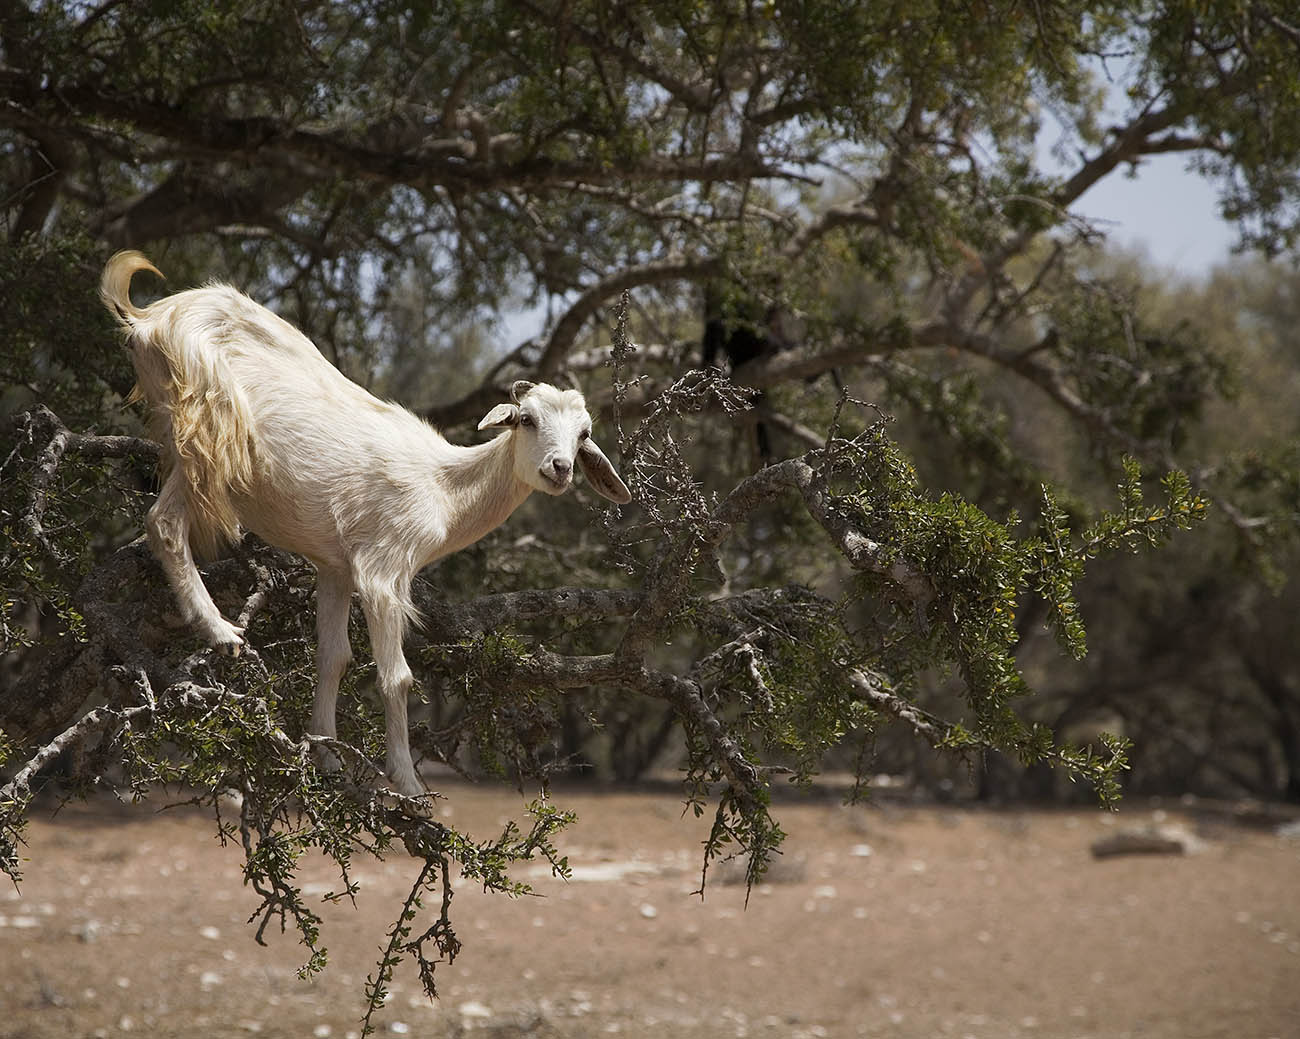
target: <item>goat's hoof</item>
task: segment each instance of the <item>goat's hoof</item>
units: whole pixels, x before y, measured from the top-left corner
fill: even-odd
[[[388,791],[409,799],[421,799],[426,798],[430,791],[414,772],[399,773],[395,775],[391,772],[385,774],[382,783]]]
[[[230,657],[238,657],[245,651],[251,652],[243,637],[244,629],[222,619],[219,625],[214,625],[209,634],[208,640],[213,649],[218,655]]]
[[[319,769],[324,772],[331,773],[337,773],[343,770],[343,761],[336,752],[327,746],[317,745],[313,749],[313,757]]]
[[[389,777],[387,783],[388,789],[404,797],[413,798],[418,798],[430,793],[421,781],[409,782],[396,781]]]
[[[418,797],[405,803],[403,807],[407,814],[426,820],[432,820],[434,816],[434,808],[435,796],[427,792]]]
[[[386,773],[375,778],[372,788],[374,794],[385,807],[397,809],[407,816],[429,820],[433,818],[434,812],[433,806],[436,796],[421,783],[399,783]]]
[[[435,794],[423,788],[419,793],[401,794],[402,799],[399,806],[402,812],[408,816],[429,820],[434,817],[434,810]]]

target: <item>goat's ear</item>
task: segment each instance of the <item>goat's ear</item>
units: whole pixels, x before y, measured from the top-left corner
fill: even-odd
[[[493,408],[480,422],[477,428],[481,430],[492,428],[513,428],[518,426],[520,413],[518,406],[511,404],[500,404]]]
[[[617,474],[612,465],[600,449],[592,440],[588,439],[581,443],[577,456],[585,477],[594,490],[606,498],[618,504],[625,504],[631,501],[631,495],[629,490]]]

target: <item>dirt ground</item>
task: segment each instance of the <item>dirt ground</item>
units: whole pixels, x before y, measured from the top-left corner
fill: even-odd
[[[779,804],[777,816],[789,834],[786,855],[744,908],[744,888],[720,874],[703,901],[695,896],[704,824],[683,815],[674,793],[558,790],[554,799],[581,817],[561,840],[575,871],[567,884],[522,868],[541,896],[511,900],[461,885],[452,907],[465,952],[440,974],[441,1002],[427,1003],[412,970],[399,974],[379,1025],[379,1035],[746,1037],[1114,1037],[1288,1039],[1300,1036],[1300,839],[1174,804],[1126,803],[1121,812],[988,810],[889,803],[847,808],[830,793]],[[245,922],[258,900],[242,886],[240,849],[219,846],[211,819],[188,809],[156,815],[156,806],[124,807],[106,799],[33,818],[24,885],[0,890],[0,1038],[119,1036],[344,1038],[359,1035],[363,985],[415,873],[410,860],[358,861],[359,905],[325,906],[324,936],[331,965],[312,983],[297,980],[303,950],[288,933],[259,948]],[[1092,840],[1152,819],[1197,833],[1200,849],[1191,854],[1093,859]],[[446,784],[443,810],[456,825],[488,838],[508,816],[522,817],[522,797],[499,787]],[[337,878],[318,860],[301,875],[309,893],[333,890]]]

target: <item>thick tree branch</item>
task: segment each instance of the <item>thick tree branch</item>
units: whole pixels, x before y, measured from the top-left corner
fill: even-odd
[[[534,370],[540,378],[547,379],[560,369],[586,321],[611,300],[624,292],[634,288],[681,280],[700,280],[715,274],[721,269],[721,261],[716,258],[669,260],[630,268],[602,280],[584,291],[566,312],[550,335]]]
[[[722,266],[717,258],[699,258],[661,261],[630,268],[612,275],[585,289],[566,311],[541,347],[541,356],[535,361],[519,360],[523,373],[550,380],[569,368],[570,353],[585,324],[614,298],[632,288],[682,280],[698,280],[715,274]],[[508,383],[500,378],[508,363],[501,363],[494,368],[485,382],[457,400],[425,409],[421,416],[436,425],[453,425],[475,421],[508,395]],[[582,354],[573,370],[584,371],[609,358],[607,348]],[[534,343],[531,339],[515,350],[506,361],[515,361],[533,352]],[[591,402],[599,408],[604,397],[595,395]]]
[[[58,557],[48,541],[44,527],[44,518],[49,502],[50,487],[61,464],[68,454],[80,455],[90,461],[134,455],[155,462],[161,451],[155,441],[125,436],[104,436],[74,433],[51,411],[43,405],[10,420],[18,434],[19,444],[6,462],[7,466],[25,444],[33,447],[43,441],[34,465],[27,506],[21,519],[32,538],[54,557]]]
[[[644,156],[628,162],[602,157],[558,158],[534,152],[510,160],[496,154],[464,156],[464,142],[454,138],[446,150],[424,137],[416,149],[378,147],[367,142],[368,127],[346,124],[310,127],[272,116],[229,116],[182,110],[138,95],[113,94],[100,84],[71,80],[43,87],[22,70],[0,66],[0,92],[9,94],[10,103],[0,111],[0,123],[32,134],[43,131],[74,137],[94,131],[81,120],[128,122],[139,131],[168,140],[174,157],[208,161],[257,159],[260,165],[314,180],[341,175],[385,185],[405,185],[422,190],[446,188],[467,196],[513,187],[537,190],[571,185],[727,181],[767,177],[781,179],[800,175],[758,155],[735,154],[701,158],[667,154]]]

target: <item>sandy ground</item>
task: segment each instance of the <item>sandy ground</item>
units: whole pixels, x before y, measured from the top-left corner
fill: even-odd
[[[888,805],[846,808],[828,794],[777,805],[788,853],[745,908],[743,887],[716,881],[703,901],[694,897],[704,828],[671,792],[595,792],[576,788],[554,797],[581,817],[561,841],[576,870],[568,884],[521,869],[543,897],[510,900],[461,885],[452,907],[465,952],[440,974],[441,1001],[429,1005],[412,970],[399,974],[379,1025],[380,1036],[741,1036],[1294,1038],[1300,1035],[1300,839],[1187,812],[1184,806],[1128,802],[1117,817],[1093,809],[1049,812]],[[258,901],[241,883],[240,850],[218,844],[210,818],[189,810],[161,814],[104,800],[33,819],[22,890],[0,889],[0,1037],[161,1036],[357,1036],[364,983],[415,873],[410,860],[358,861],[359,906],[325,906],[325,935],[331,965],[312,983],[295,977],[304,954],[291,933],[258,948],[245,921]],[[1093,859],[1092,840],[1153,817],[1197,832],[1204,844],[1195,854]],[[487,786],[450,785],[445,808],[454,823],[486,838],[523,807],[519,794]],[[334,889],[336,876],[315,860],[301,874],[309,892]]]

